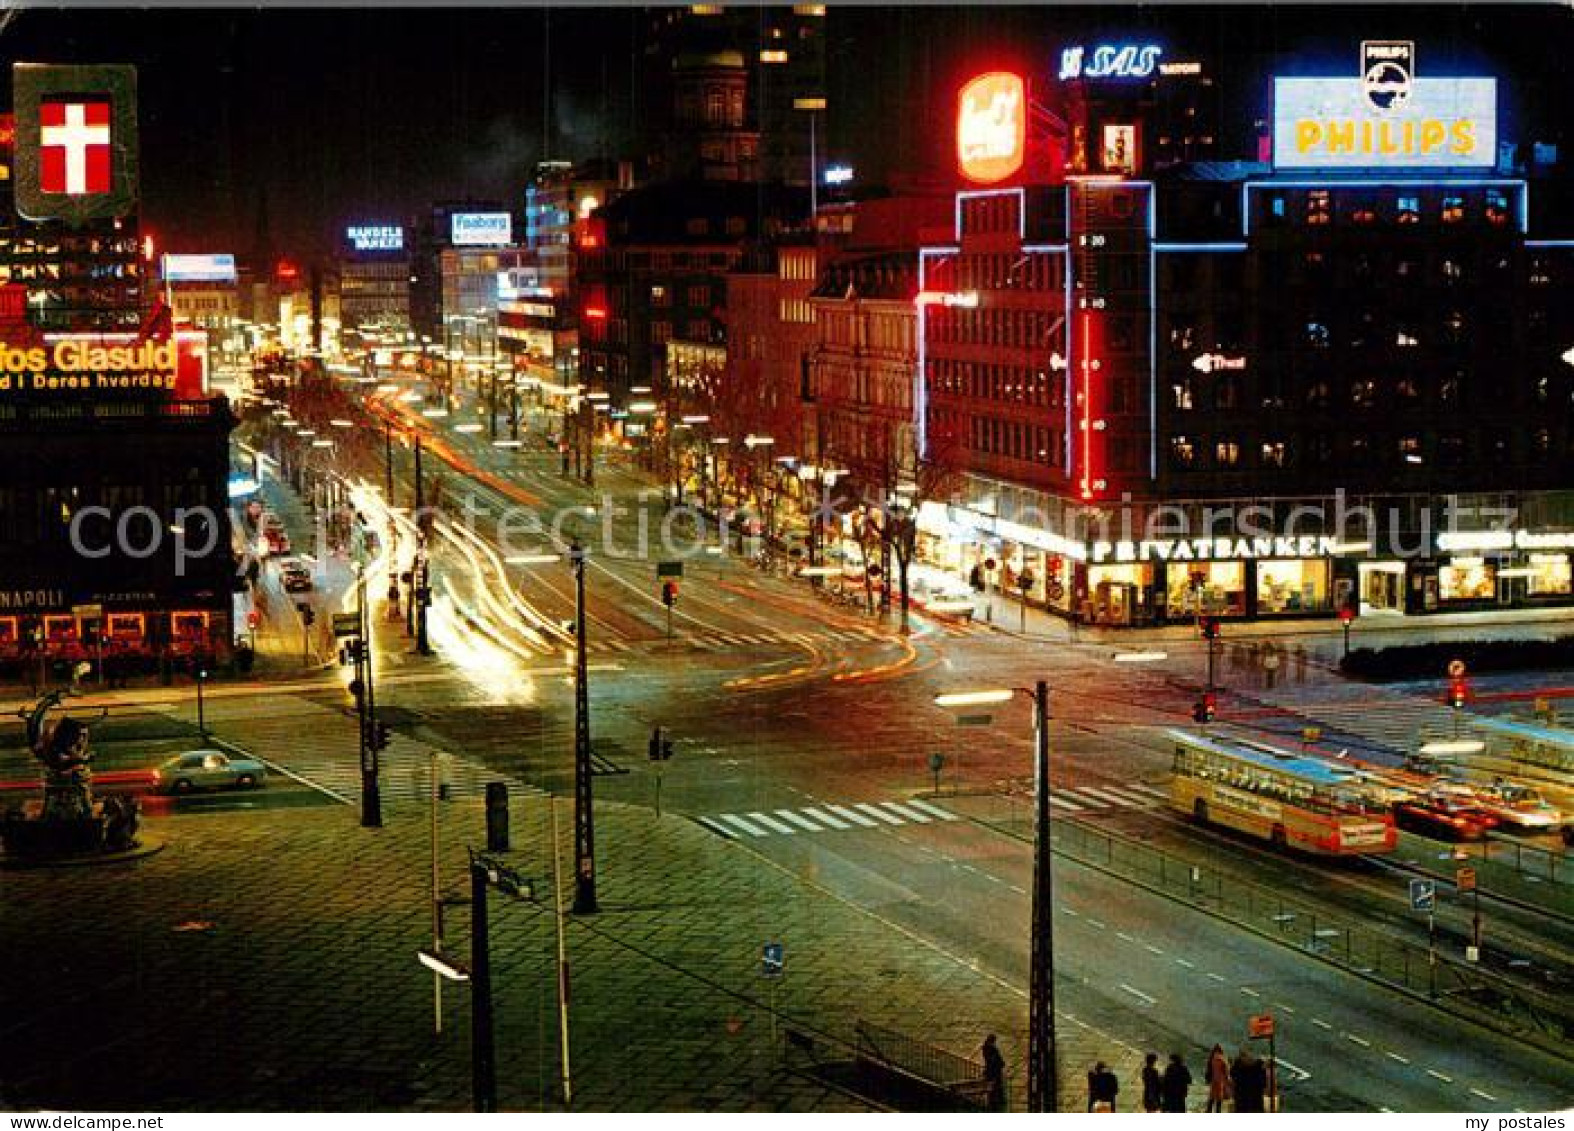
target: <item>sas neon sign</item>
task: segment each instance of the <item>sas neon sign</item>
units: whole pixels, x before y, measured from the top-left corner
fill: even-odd
[[[1026,135],[1026,84],[1021,76],[1006,72],[993,72],[973,78],[959,92],[956,135],[958,169],[964,177],[976,183],[994,183],[1005,179],[1019,171],[1024,163]]]
[[[1138,79],[1150,77],[1158,67],[1158,61],[1164,49],[1156,44],[1100,44],[1090,49],[1084,46],[1073,46],[1062,49],[1058,76],[1061,81],[1081,79]]]

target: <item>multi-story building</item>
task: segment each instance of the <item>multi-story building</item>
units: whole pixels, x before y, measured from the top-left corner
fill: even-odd
[[[652,172],[658,178],[706,176],[809,186],[817,179],[827,135],[826,68],[826,9],[824,5],[768,6],[692,5],[651,11],[644,56],[644,127]]]
[[[337,265],[341,327],[370,344],[385,339],[402,341],[410,326],[410,262],[405,243],[405,231],[401,224],[386,222],[361,222],[346,227],[341,241]]]
[[[228,436],[234,422],[226,399],[208,394],[204,335],[178,332],[166,311],[151,317],[153,298],[144,287],[148,265],[139,242],[135,86],[131,68],[17,65],[13,73],[16,168],[33,172],[0,178],[0,338],[9,361],[0,386],[0,661],[36,669],[135,658],[142,662],[228,655],[233,636],[232,599],[237,577],[227,516]],[[35,149],[112,146],[121,158],[90,167],[79,184],[57,170],[55,184]],[[105,108],[102,140],[49,140],[49,114],[84,115],[83,103]]]
[[[653,184],[628,192],[594,214],[580,263],[580,381],[591,392],[607,392],[613,411],[625,410],[631,397],[664,396],[665,346],[671,340],[712,347],[726,345],[727,278],[751,244],[774,237],[802,220],[807,198],[800,190],[736,182],[696,181]]]
[[[1005,586],[1026,580],[1029,598],[1077,618],[1132,624],[1208,613],[1244,617],[1328,614],[1338,608],[1397,613],[1574,600],[1569,554],[1574,547],[1574,504],[1562,489],[1574,469],[1573,372],[1561,355],[1574,335],[1574,311],[1556,296],[1574,268],[1574,225],[1537,204],[1539,186],[1501,163],[1492,78],[1415,76],[1411,44],[1366,43],[1400,67],[1410,98],[1392,101],[1353,73],[1282,77],[1276,83],[1273,164],[1221,163],[1156,171],[1144,120],[1101,122],[1100,163],[1050,184],[1016,177],[1030,132],[973,133],[961,150],[963,172],[986,185],[957,194],[953,236],[922,251],[920,323],[925,402],[914,411],[921,428],[962,437],[970,477],[952,507],[928,506],[920,517],[927,555],[961,573],[992,559]]]

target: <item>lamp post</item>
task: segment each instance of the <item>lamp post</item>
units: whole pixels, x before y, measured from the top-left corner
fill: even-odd
[[[576,601],[575,620],[575,762],[575,893],[573,909],[577,915],[598,912],[595,876],[592,777],[588,698],[585,587],[586,551],[576,537],[570,548],[570,558],[575,580]]]
[[[363,827],[377,828],[382,826],[380,787],[380,753],[384,740],[383,732],[376,719],[371,638],[366,597],[366,577],[363,563],[355,562],[357,634],[355,645],[355,679],[358,685],[356,697],[360,726],[359,754],[362,783],[362,808],[361,823]]]
[[[1047,681],[1038,680],[1033,689],[1005,689],[937,695],[935,704],[953,709],[1007,702],[1017,693],[1028,695],[1034,702],[1035,736],[1033,871],[1030,948],[1028,1106],[1030,1112],[1056,1111],[1057,1075],[1054,1008],[1053,893],[1049,791],[1050,777],[1048,726],[1049,696]]]

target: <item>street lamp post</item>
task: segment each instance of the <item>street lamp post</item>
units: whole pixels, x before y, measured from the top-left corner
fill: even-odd
[[[1029,696],[1034,704],[1035,731],[1033,875],[1030,946],[1028,1105],[1029,1112],[1053,1112],[1057,1105],[1057,1065],[1054,1008],[1053,891],[1050,803],[1049,691],[1047,681],[1038,680],[1033,689],[1009,689],[943,694],[934,701],[942,707],[960,708],[1006,702],[1019,692]]]
[[[382,827],[380,787],[380,750],[383,743],[382,731],[376,721],[373,670],[372,646],[366,597],[366,578],[364,566],[356,562],[357,632],[355,659],[355,677],[358,683],[357,703],[360,723],[360,765],[362,780],[362,827],[373,828]]]
[[[595,870],[592,777],[588,697],[585,589],[586,552],[576,538],[570,546],[570,559],[574,573],[576,596],[575,627],[575,763],[575,895],[573,909],[576,914],[594,913],[599,910],[596,891]]]

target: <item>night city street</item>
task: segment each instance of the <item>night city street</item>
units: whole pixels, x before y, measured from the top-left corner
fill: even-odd
[[[1574,1102],[1574,182],[1568,5],[883,7],[834,4],[584,8],[0,9],[0,628],[0,996],[0,1110],[19,1113],[991,1113],[995,1112],[1486,1113],[1459,1131],[1559,1128]]]

